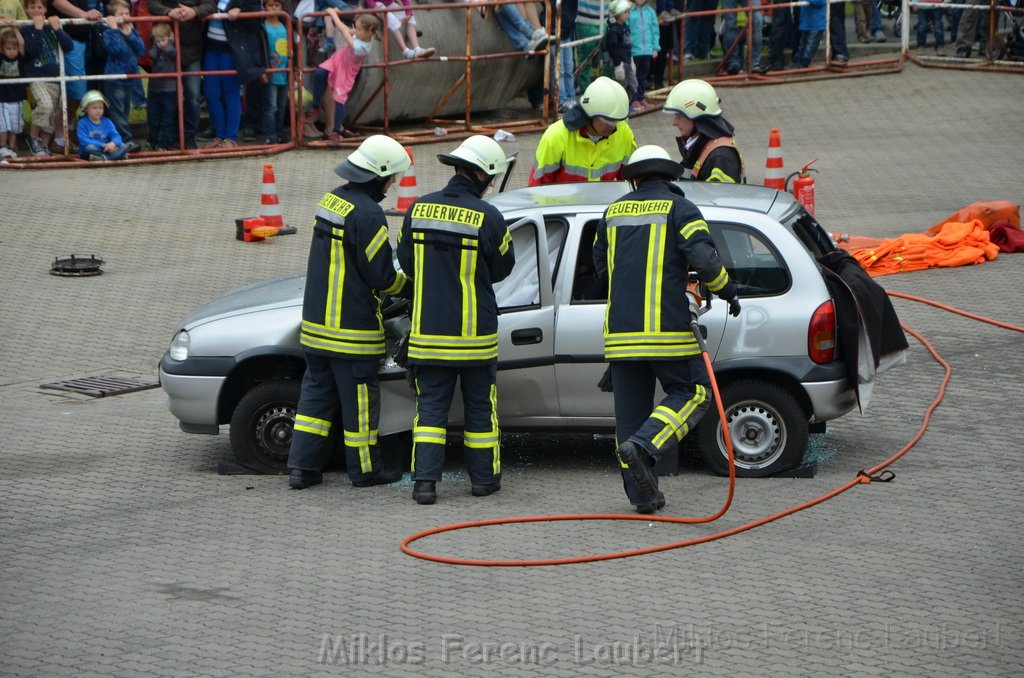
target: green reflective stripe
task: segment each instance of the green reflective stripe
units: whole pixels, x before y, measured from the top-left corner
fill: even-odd
[[[737,183],[731,176],[730,176],[719,168],[715,167],[710,173],[705,182]]]
[[[662,344],[638,342],[617,342],[605,340],[604,355],[606,359],[625,359],[648,358],[652,359],[681,358],[699,355],[701,350],[695,340],[683,343]]]
[[[469,336],[461,336],[429,335],[416,332],[410,334],[410,341],[427,348],[434,347],[451,347],[455,349],[464,349],[481,347],[485,348],[492,345],[497,345],[498,339],[497,333],[487,335]]]
[[[395,281],[387,288],[381,291],[387,295],[394,295],[400,292],[407,282],[407,277],[402,271],[396,271]]]
[[[370,412],[369,393],[367,384],[363,383],[356,386],[357,413],[356,418],[358,427],[357,431],[344,430],[345,446],[357,449],[359,460],[361,473],[373,473],[372,460],[370,454],[370,446],[376,443],[376,431],[370,430]]]
[[[303,320],[301,326],[301,331],[306,332],[320,334],[331,338],[344,339],[356,341],[372,341],[383,337],[383,329],[363,329],[341,328],[317,323],[307,320]]]
[[[388,240],[388,233],[386,225],[382,225],[377,233],[364,250],[368,261],[372,261],[381,248]]]
[[[483,212],[459,206],[418,201],[413,206],[410,214],[413,230],[421,230],[425,224],[428,228],[461,233],[475,236],[479,229],[483,225],[485,216]]]
[[[357,343],[326,339],[302,333],[299,338],[301,344],[310,348],[340,353],[369,356],[382,355],[387,347],[384,341],[372,343]]]
[[[645,219],[637,216],[627,215],[610,218],[606,218],[606,224],[610,229],[625,227],[667,226],[667,215],[661,214],[654,218],[649,218]]]
[[[680,442],[689,431],[688,421],[698,407],[702,405],[707,399],[707,391],[702,385],[696,384],[694,396],[685,403],[677,412],[663,406],[658,406],[651,416],[665,423],[665,427],[653,438],[652,443],[660,449],[667,443],[669,437],[674,435]]]
[[[331,428],[331,421],[311,417],[301,414],[296,414],[294,428],[297,431],[301,431],[315,435],[326,437],[328,436]]]
[[[716,292],[724,287],[729,281],[729,277],[724,265],[719,274],[711,281],[707,283],[707,287],[713,292]]]
[[[695,338],[692,332],[688,331],[680,332],[618,332],[605,334],[605,342],[614,344],[623,343],[656,343],[665,344],[686,343],[695,342]]]
[[[679,231],[685,240],[691,237],[697,232],[702,230],[710,234],[707,224],[703,219],[699,219],[688,223]]]
[[[437,427],[421,426],[414,423],[413,431],[412,435],[414,443],[433,444],[445,445],[446,441],[446,429]]]
[[[409,353],[409,358],[414,359],[431,360],[454,361],[470,360],[479,361],[496,359],[498,355],[498,350],[496,345],[490,350],[484,349],[480,349],[472,351],[454,351],[445,348],[437,349],[431,349],[419,347],[414,347],[410,342]]]
[[[339,326],[342,315],[343,290],[346,265],[342,238],[332,239],[330,243],[329,264],[327,277],[328,283],[325,304],[325,324],[329,326]]]
[[[324,325],[303,319],[301,326],[301,332],[321,335],[327,338],[342,340],[369,342],[377,341],[383,339],[383,329],[368,329],[364,330],[360,329],[342,328]]]
[[[659,332],[661,325],[661,306],[663,279],[662,267],[664,258],[666,228],[664,224],[659,226],[652,224],[648,234],[647,271],[646,275],[647,283],[644,302],[648,310],[644,328],[646,332]]]
[[[462,306],[461,335],[466,336],[476,335],[476,323],[477,299],[475,282],[476,276],[477,249],[463,249],[461,254],[460,273],[460,285],[462,289]]]
[[[411,315],[412,322],[411,327],[411,334],[419,334],[421,327],[423,291],[424,270],[425,246],[420,242],[416,242],[414,237],[413,249],[414,257],[414,274],[413,278],[414,284],[413,307]]]
[[[495,384],[491,384],[490,389],[491,421],[492,429],[496,437],[496,441],[492,453],[492,472],[495,476],[501,472],[500,441],[500,432],[497,411],[498,411],[497,400],[497,390]]]
[[[464,445],[467,447],[481,449],[491,448],[499,442],[499,436],[497,431],[493,431],[479,432],[464,431]]]
[[[506,227],[504,236],[502,242],[499,247],[499,253],[504,256],[507,253],[512,242],[512,237],[510,233]]]

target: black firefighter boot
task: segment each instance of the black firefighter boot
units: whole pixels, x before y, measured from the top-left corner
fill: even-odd
[[[420,480],[415,481],[412,495],[414,500],[419,504],[424,505],[435,504],[437,499],[436,490],[436,482],[427,480]]]

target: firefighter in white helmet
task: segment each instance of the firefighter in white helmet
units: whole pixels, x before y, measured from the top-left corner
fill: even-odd
[[[302,489],[320,483],[329,452],[330,433],[339,423],[343,427],[336,437],[344,443],[349,478],[357,488],[397,481],[402,473],[382,474],[382,460],[377,438],[380,406],[378,366],[385,353],[385,339],[380,313],[381,295],[408,295],[408,278],[394,267],[386,218],[378,203],[411,163],[407,150],[391,137],[375,135],[369,137],[334,169],[347,183],[325,194],[317,207],[308,261],[300,334],[307,364],[302,382],[288,462],[291,488]],[[340,421],[333,421],[340,406]]]
[[[722,263],[701,212],[675,183],[684,169],[661,146],[641,146],[631,155],[623,173],[635,189],[610,205],[598,225],[593,251],[594,263],[599,276],[608,279],[608,297],[604,330],[604,355],[609,364],[615,406],[617,451],[627,498],[644,515],[661,509],[666,503],[653,470],[655,463],[696,425],[711,401],[708,375],[700,354],[700,347],[691,329],[689,307],[686,292],[689,271],[695,271],[711,292],[728,301],[730,315],[738,316],[741,311],[736,289]],[[653,410],[656,380],[666,395]]]
[[[688,79],[677,84],[670,92],[663,107],[664,112],[674,115],[673,124],[679,132],[677,143],[681,154],[684,171],[682,178],[691,180],[730,183],[746,183],[745,167],[734,137],[735,128],[723,115],[718,95],[712,85],[700,79]]]
[[[408,349],[408,368],[413,375],[416,393],[416,415],[413,427],[413,499],[420,504],[436,503],[436,483],[440,480],[444,463],[448,416],[456,383],[460,381],[464,408],[464,457],[474,496],[483,497],[500,490],[501,468],[495,380],[498,354],[497,305],[492,285],[508,277],[516,261],[511,236],[502,214],[493,205],[481,199],[496,177],[504,172],[509,161],[500,145],[488,136],[476,135],[469,137],[450,153],[437,155],[440,162],[453,167],[455,173],[444,189],[416,200],[406,212],[397,248],[400,265],[412,277],[413,301]]]
[[[635,137],[627,121],[629,113],[629,98],[625,88],[610,78],[602,76],[593,81],[585,90],[578,104],[569,109],[561,119],[551,124],[543,134],[537,148],[535,162],[529,178],[529,186],[555,183],[622,180],[621,170],[627,158],[636,148]]]

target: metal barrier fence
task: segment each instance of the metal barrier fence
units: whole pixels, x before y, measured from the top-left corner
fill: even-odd
[[[67,82],[175,78],[178,108],[177,149],[141,151],[120,162],[129,164],[217,157],[253,156],[284,151],[296,147],[356,146],[368,133],[388,133],[407,145],[435,141],[438,126],[455,139],[479,133],[493,134],[498,127],[515,131],[541,131],[553,119],[561,69],[551,67],[560,50],[591,45],[590,53],[576,66],[576,75],[594,59],[600,59],[606,3],[601,1],[601,31],[595,36],[539,48],[535,53],[544,58],[542,84],[545,95],[539,115],[493,122],[482,121],[472,110],[473,64],[522,57],[524,52],[508,51],[473,54],[473,13],[485,8],[529,3],[537,0],[481,0],[477,1],[340,11],[341,17],[411,11],[419,13],[442,11],[464,13],[466,47],[460,52],[429,57],[430,61],[464,63],[463,72],[451,86],[439,93],[436,104],[420,125],[396,125],[390,116],[393,72],[421,59],[391,59],[389,34],[383,30],[383,57],[378,63],[364,63],[362,69],[382,71],[382,77],[361,106],[350,114],[347,126],[359,132],[355,137],[335,143],[303,140],[303,80],[316,71],[316,65],[307,65],[306,41],[300,29],[310,21],[327,16],[327,12],[314,12],[294,18],[283,12],[240,13],[235,19],[260,20],[275,14],[286,28],[288,47],[288,69],[268,69],[268,73],[285,71],[288,75],[290,140],[275,144],[255,144],[226,148],[186,148],[184,115],[185,79],[233,74],[237,71],[182,70],[180,23],[167,17],[141,16],[124,19],[134,24],[165,23],[172,27],[176,56],[176,72],[71,76],[66,73],[63,53],[59,52],[59,77],[4,79],[5,84],[57,81],[61,89],[61,105],[65,107]],[[901,21],[899,53],[890,57],[836,61],[831,46],[831,21],[826,21],[823,62],[803,69],[757,72],[752,51],[748,48],[743,72],[728,75],[725,65],[744,40],[753,45],[754,13],[807,6],[808,2],[793,2],[756,6],[749,0],[746,5],[734,8],[687,12],[659,21],[675,30],[676,50],[670,47],[663,88],[647,92],[656,105],[679,80],[699,76],[719,86],[744,86],[898,72],[907,57],[922,65],[1018,72],[1024,72],[1024,65],[1016,61],[1001,59],[997,49],[1001,44],[1005,51],[1021,21],[1022,9],[991,2],[983,5],[934,3],[918,0],[901,0],[902,17],[911,17],[911,7],[978,10],[987,13],[987,37],[977,57],[909,55],[910,21]],[[715,20],[728,14],[746,14],[746,25],[724,49],[717,63],[692,64],[683,59],[687,21],[709,16]],[[63,135],[66,140],[64,154],[49,157],[21,156],[0,164],[2,168],[91,166],[73,155],[67,116],[63,119]],[[543,2],[548,33],[560,36],[561,20],[558,0]],[[465,114],[458,118],[444,117],[439,113],[462,90]],[[379,125],[362,121],[367,110],[379,97],[384,116]],[[1001,38],[1000,23],[1012,23],[1009,39]],[[101,23],[81,19],[62,19],[62,25]],[[226,14],[213,14],[202,21],[228,18]],[[430,88],[423,87],[423,96],[431,96]],[[19,21],[13,25],[25,25],[33,22]]]

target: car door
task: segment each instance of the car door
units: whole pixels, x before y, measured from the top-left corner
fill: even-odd
[[[530,425],[533,418],[555,415],[558,411],[558,400],[554,382],[554,304],[552,286],[553,257],[557,257],[564,233],[549,233],[542,216],[537,214],[515,220],[510,226],[517,262],[509,277],[494,286],[499,312],[498,408],[502,426]]]
[[[611,393],[601,392],[597,385],[607,366],[603,356],[603,330],[607,291],[599,283],[594,272],[592,249],[597,224],[601,217],[600,213],[579,213],[571,221],[569,235],[564,246],[563,261],[556,285],[557,310],[555,348],[555,376],[558,386],[560,409],[566,426],[595,424],[595,418],[610,422],[614,417],[614,406]],[[700,318],[700,325],[706,329],[708,349],[713,360],[722,339],[727,317],[725,303],[719,302]]]

